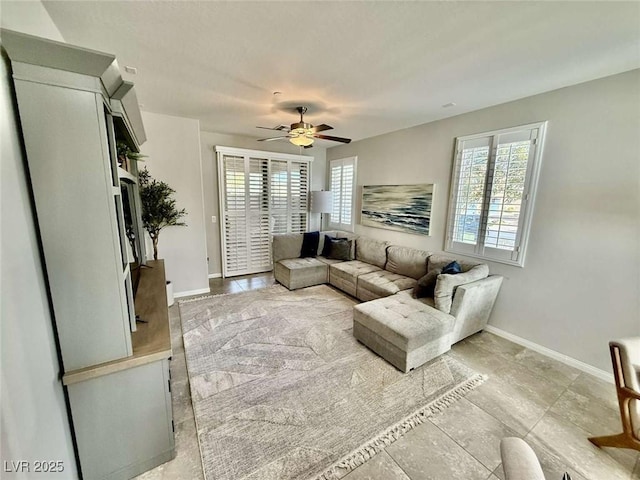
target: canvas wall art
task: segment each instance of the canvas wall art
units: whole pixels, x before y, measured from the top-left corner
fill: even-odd
[[[416,234],[429,235],[434,184],[417,184],[413,185],[377,185],[363,186],[362,194],[361,225],[382,228]]]

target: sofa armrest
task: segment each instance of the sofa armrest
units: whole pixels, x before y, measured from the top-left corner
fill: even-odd
[[[501,440],[500,447],[501,457],[506,480],[545,480],[545,477],[535,453],[527,443],[520,438],[514,437],[508,437]]]
[[[492,275],[480,280],[456,287],[450,314],[456,318],[452,338],[452,343],[456,343],[466,337],[483,329],[487,324],[504,277],[497,275]]]
[[[281,260],[294,258],[298,258],[300,257],[303,240],[303,234],[276,234],[278,235],[273,235],[272,246],[273,265],[274,265]]]

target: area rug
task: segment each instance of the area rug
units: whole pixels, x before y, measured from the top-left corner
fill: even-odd
[[[207,480],[235,480],[338,479],[360,465],[415,426],[456,400],[483,381],[483,376],[445,355],[405,375],[355,340],[352,334],[354,300],[326,285],[291,291],[278,285],[248,292],[207,297],[180,302],[187,365],[204,472]]]

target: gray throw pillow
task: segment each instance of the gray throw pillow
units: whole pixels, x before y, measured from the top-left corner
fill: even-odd
[[[326,257],[330,259],[343,260],[348,261],[351,257],[351,251],[352,241],[344,239],[331,239],[330,241],[331,247],[329,253]]]
[[[442,270],[440,269],[436,269],[431,271],[419,279],[417,284],[414,289],[414,297],[416,298],[433,297],[436,284],[438,276]]]

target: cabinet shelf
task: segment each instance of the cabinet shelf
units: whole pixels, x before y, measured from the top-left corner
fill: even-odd
[[[121,181],[125,181],[131,183],[137,183],[137,178],[133,175],[127,171],[120,167],[117,167],[118,175],[118,176]]]

